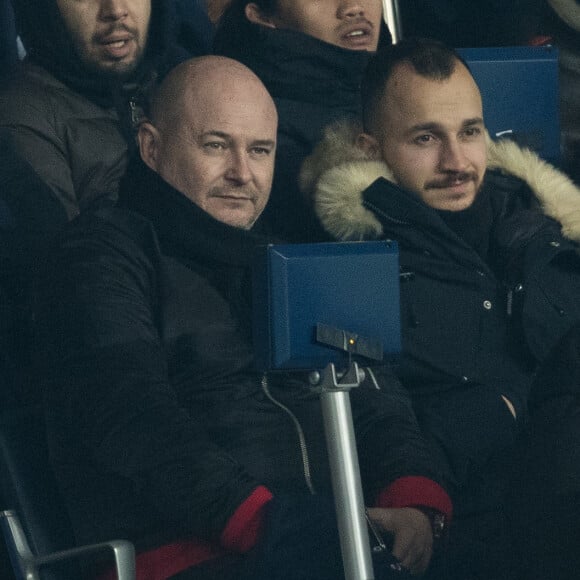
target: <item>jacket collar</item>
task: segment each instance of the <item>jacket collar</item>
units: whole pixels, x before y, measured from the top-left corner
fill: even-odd
[[[148,219],[153,225],[164,253],[187,261],[196,260],[208,264],[220,263],[228,266],[245,267],[251,263],[255,247],[270,242],[257,231],[257,227],[250,231],[228,225],[213,218],[180,192],[175,189],[149,168],[139,159],[132,162],[122,183],[119,204],[139,213]]]
[[[300,188],[312,197],[316,213],[325,229],[338,240],[380,238],[383,234],[382,225],[373,212],[365,206],[363,192],[380,177],[395,183],[392,172],[384,161],[371,158],[356,145],[356,137],[363,129],[356,123],[346,121],[327,127],[323,138],[311,156],[304,163],[300,176]],[[508,140],[496,141],[488,140],[488,169],[498,171],[521,179],[530,187],[545,214],[559,222],[564,236],[580,242],[580,190],[566,175],[538,157],[535,153]],[[405,208],[414,207],[417,211],[422,202],[401,191],[406,198]],[[400,205],[393,199],[389,204],[395,211],[399,211]]]

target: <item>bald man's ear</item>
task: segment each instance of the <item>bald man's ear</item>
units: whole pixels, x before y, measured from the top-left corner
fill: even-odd
[[[245,5],[245,15],[248,20],[253,23],[271,28],[277,28],[273,20],[273,19],[263,14],[262,10],[260,8],[256,3],[251,2]]]
[[[137,137],[141,157],[145,164],[149,166],[153,171],[157,171],[158,161],[158,152],[160,136],[158,131],[149,121],[144,121],[139,126]]]
[[[364,151],[367,156],[371,159],[380,159],[381,155],[380,148],[379,144],[376,138],[367,133],[361,133],[357,136],[356,143],[357,147]]]

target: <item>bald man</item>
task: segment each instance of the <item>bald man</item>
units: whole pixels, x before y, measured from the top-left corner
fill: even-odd
[[[121,207],[105,209],[72,223],[54,255],[40,316],[40,327],[46,332],[43,387],[52,460],[80,544],[120,537],[136,544],[138,579],[335,579],[342,575],[323,424],[317,395],[297,376],[262,377],[254,371],[251,331],[250,261],[255,247],[269,242],[254,226],[268,200],[275,158],[277,115],[272,99],[256,76],[242,64],[219,56],[184,62],[170,73],[152,100],[148,119],[142,122],[138,135],[140,155],[124,183]],[[372,515],[393,538],[393,552],[407,568],[420,573],[430,562],[433,539],[427,511],[450,517],[451,507],[402,390],[394,380],[377,370],[381,392],[364,383],[353,398],[356,426],[364,453],[361,461]],[[390,553],[376,578],[388,578]]]

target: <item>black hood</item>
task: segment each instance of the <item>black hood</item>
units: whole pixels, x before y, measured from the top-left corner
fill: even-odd
[[[173,42],[175,35],[175,19],[171,8],[172,3],[166,0],[152,0],[151,20],[147,48],[142,62],[130,77],[121,81],[100,75],[83,64],[76,51],[55,0],[13,0],[18,30],[27,52],[27,58],[32,62],[46,69],[59,80],[75,91],[101,106],[107,107],[118,106],[122,94],[133,91],[150,80],[154,73],[164,73],[171,65],[186,56],[180,55]]]

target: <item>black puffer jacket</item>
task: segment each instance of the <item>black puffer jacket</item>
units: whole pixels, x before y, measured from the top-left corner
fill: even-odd
[[[297,179],[301,164],[321,138],[323,128],[330,123],[346,116],[360,119],[360,85],[363,73],[369,58],[369,53],[340,48],[296,31],[276,29],[245,23],[241,31],[234,35],[228,25],[218,27],[214,43],[215,52],[241,61],[258,75],[274,99],[279,113],[279,122],[275,180],[270,201],[264,215],[276,234],[291,241],[316,241],[327,237],[316,220],[308,203],[299,191]],[[383,37],[389,34],[385,30]]]
[[[302,170],[303,187],[314,196],[317,213],[328,231],[340,239],[367,239],[388,237],[397,241],[400,247],[403,342],[404,357],[397,374],[411,392],[420,423],[446,453],[460,484],[468,482],[472,467],[482,466],[496,454],[512,446],[517,434],[517,424],[526,420],[534,369],[580,319],[580,263],[576,242],[580,237],[580,191],[562,174],[512,142],[489,144],[487,165],[503,170],[488,170],[482,195],[488,202],[487,250],[484,257],[448,226],[440,214],[394,184],[392,174],[383,161],[369,159],[355,144],[360,128],[346,124],[333,127]],[[514,404],[518,419],[515,423],[500,395],[505,396]],[[528,179],[526,183],[514,176]]]
[[[127,209],[109,209],[79,218],[69,229],[51,263],[40,324],[50,335],[43,363],[44,388],[52,459],[81,543],[120,536],[134,541],[140,550],[190,536],[218,543],[234,512],[260,484],[275,492],[307,492],[298,434],[291,418],[271,401],[255,368],[248,324],[251,314],[248,287],[249,264],[255,245],[264,243],[264,237],[217,222],[143,166]],[[395,481],[410,475],[442,480],[435,471],[404,391],[386,370],[379,376],[384,387],[380,392],[366,385],[352,395],[362,468],[369,503]],[[298,376],[270,376],[270,392],[296,415],[308,447],[313,484],[319,490],[329,490],[329,478],[319,401]],[[447,496],[434,480],[427,486]]]

